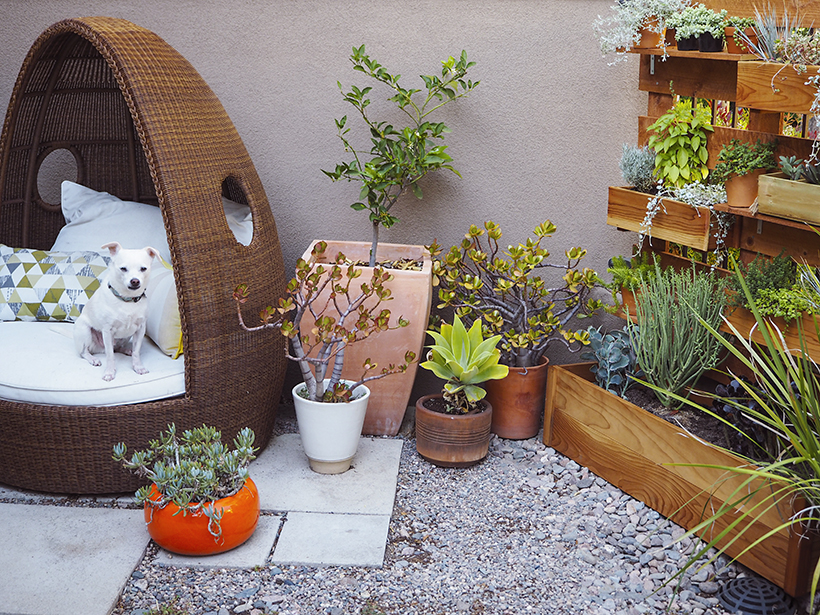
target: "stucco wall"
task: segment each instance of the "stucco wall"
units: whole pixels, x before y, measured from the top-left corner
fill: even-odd
[[[405,76],[405,87],[422,87],[418,74],[438,72],[441,59],[465,49],[476,64],[470,76],[483,82],[471,96],[444,109],[440,117],[453,129],[446,142],[463,179],[444,171],[423,181],[424,201],[410,197],[395,210],[401,222],[381,235],[384,241],[421,244],[436,238],[444,247],[459,241],[470,224],[492,219],[501,225],[508,242],[524,241],[535,225],[549,217],[560,229],[548,247],[557,256],[574,244],[589,248],[588,265],[603,271],[610,256],[627,252],[636,235],[618,232],[605,224],[607,186],[621,182],[618,166],[622,143],[636,140],[638,114],[645,112],[646,96],[637,91],[637,57],[612,67],[601,56],[590,25],[597,14],[608,12],[610,0],[418,0],[414,3],[378,0],[235,0],[219,3],[200,0],[155,1],[0,0],[0,104],[5,108],[20,65],[32,42],[43,29],[64,17],[106,15],[126,18],[158,33],[194,65],[222,101],[251,154],[274,210],[287,268],[291,268],[311,238],[370,239],[366,214],[348,208],[359,194],[356,185],[330,182],[319,170],[330,169],[345,157],[333,120],[354,110],[342,100],[335,82],[364,84],[365,78],[352,70],[348,58],[352,46],[366,43],[368,51],[386,67]],[[354,131],[363,138],[362,124],[353,122]]]

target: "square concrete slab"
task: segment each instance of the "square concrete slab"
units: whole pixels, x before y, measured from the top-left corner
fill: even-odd
[[[163,549],[159,550],[155,563],[159,565],[170,566],[202,568],[252,568],[256,566],[264,566],[273,548],[283,517],[276,515],[262,515],[252,536],[243,544],[236,548],[226,552],[207,556],[186,556],[169,553]]]
[[[350,471],[336,475],[322,475],[312,471],[303,450],[299,434],[283,434],[278,436],[251,465],[250,472],[259,490],[262,510],[281,512],[288,511],[341,513],[390,516],[392,512],[403,440],[362,437],[360,443]]]
[[[274,563],[292,565],[382,567],[390,519],[390,515],[333,514],[289,512],[272,557]]]
[[[107,615],[114,607],[127,580],[143,555],[149,540],[141,510],[125,510],[94,508],[80,508],[0,503],[0,516],[4,521],[3,547],[0,551],[0,612],[17,615],[53,615],[57,613],[68,615]]]

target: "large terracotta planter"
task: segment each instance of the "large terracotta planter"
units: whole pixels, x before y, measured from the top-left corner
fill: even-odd
[[[524,368],[510,367],[509,373],[505,378],[487,381],[482,385],[487,393],[486,397],[493,409],[491,431],[500,437],[508,439],[527,439],[537,435],[540,428],[545,398],[548,358],[543,357],[537,366]]]
[[[358,380],[362,372],[361,366],[368,357],[379,364],[379,368],[392,364],[402,364],[406,350],[414,351],[418,359],[422,354],[432,300],[432,262],[429,254],[422,246],[379,243],[378,259],[391,260],[409,258],[422,262],[422,271],[389,270],[395,278],[384,285],[391,290],[392,299],[381,305],[391,311],[391,326],[401,317],[410,322],[407,327],[378,333],[346,348],[343,378]],[[408,405],[418,366],[417,360],[402,374],[395,374],[367,383],[371,393],[362,431],[366,435],[397,435]],[[367,262],[369,258],[370,242],[327,241],[326,260],[332,260],[340,251],[350,259]],[[363,266],[360,281],[369,280],[373,268]],[[314,240],[302,257],[307,260],[316,242]]]
[[[758,169],[743,175],[732,175],[725,183],[725,187],[727,195],[727,202],[728,206],[736,208],[750,208],[758,197],[758,182],[759,178],[762,174],[766,173],[767,169]]]
[[[249,477],[240,491],[232,496],[216,500],[212,505],[217,509],[222,509],[222,517],[220,522],[221,534],[215,537],[209,530],[210,519],[201,511],[183,514],[178,506],[171,503],[162,508],[146,503],[144,507],[144,516],[149,534],[158,545],[167,550],[178,554],[196,556],[214,554],[224,552],[239,546],[248,540],[255,530],[258,522],[260,507],[258,491],[254,482]],[[161,497],[156,487],[152,485],[149,499],[156,500]],[[211,529],[219,533],[211,524]]]
[[[742,479],[718,469],[684,464],[704,464],[718,466],[742,465],[744,461],[693,436],[683,429],[596,385],[588,363],[571,365],[552,366],[549,371],[544,422],[544,443],[556,449],[685,528],[690,529],[729,498],[738,498],[733,492]],[[817,561],[817,535],[805,538],[787,528],[776,531],[752,549],[740,555],[751,543],[779,527],[791,512],[773,506],[760,516],[744,534],[731,543],[737,532],[733,531],[721,542],[728,554],[793,595],[802,595],[807,589],[813,562]],[[707,538],[725,530],[736,517],[731,513],[724,516],[702,535]],[[747,505],[751,506],[765,496],[764,489]]]
[[[466,467],[476,464],[488,454],[493,408],[485,398],[486,408],[481,412],[458,415],[436,412],[427,408],[424,404],[430,399],[443,397],[439,394],[425,396],[417,400],[415,417],[416,427],[416,444],[418,453],[433,464],[445,467]]]
[[[360,395],[347,403],[332,403],[311,401],[300,396],[298,392],[306,387],[303,382],[293,388],[292,393],[302,445],[312,470],[322,474],[339,474],[348,470],[357,450],[371,393],[367,386],[362,385],[355,390],[354,395]]]

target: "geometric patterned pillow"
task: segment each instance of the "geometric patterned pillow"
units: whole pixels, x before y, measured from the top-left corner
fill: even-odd
[[[69,253],[26,249],[16,249],[0,244],[0,320],[5,321],[21,320],[26,321],[75,321],[90,298],[99,286],[99,276],[106,271],[110,258],[97,252],[87,251]]]

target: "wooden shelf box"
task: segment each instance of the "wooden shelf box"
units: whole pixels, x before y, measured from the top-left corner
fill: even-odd
[[[736,101],[738,106],[773,112],[791,112],[804,114],[809,113],[816,91],[816,87],[805,83],[808,77],[817,74],[819,66],[807,66],[806,72],[798,73],[792,65],[757,61],[738,62],[737,73],[737,92]]]
[[[771,173],[760,176],[758,193],[759,213],[787,219],[820,224],[820,185],[809,183],[803,180],[797,181],[791,180],[782,173]]]

